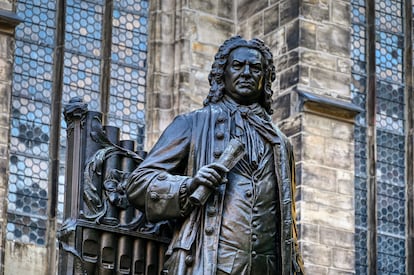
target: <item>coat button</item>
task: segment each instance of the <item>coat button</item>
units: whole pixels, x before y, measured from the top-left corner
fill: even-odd
[[[258,254],[257,253],[256,251],[252,251],[251,253],[252,257],[254,257]]]
[[[158,199],[160,198],[158,194],[159,193],[154,192],[150,192],[150,199],[154,201],[160,200]]]
[[[219,131],[219,132],[216,133],[216,138],[220,140],[222,140],[224,137],[224,132]]]
[[[214,228],[211,226],[207,226],[209,227],[206,227],[205,231],[207,235],[211,235],[214,231]]]
[[[157,176],[158,181],[159,180],[163,180],[167,179],[167,175],[163,174],[161,174]]]
[[[253,207],[252,211],[253,209],[253,213],[257,214],[259,211],[258,207]]]
[[[257,241],[257,236],[258,235],[254,234],[252,236],[252,241],[255,241],[253,242]]]
[[[258,222],[255,221],[252,223],[253,227],[257,227],[258,226]]]
[[[215,216],[216,212],[215,208],[211,206],[207,208],[207,215],[211,217],[214,216]]]
[[[219,158],[221,156],[222,152],[223,151],[217,150],[216,151],[215,150],[213,154],[215,158]]]
[[[192,255],[187,255],[185,259],[185,263],[187,266],[191,266],[193,264],[194,260]]]
[[[247,192],[245,193],[248,198],[249,196],[249,199],[252,195],[252,191],[251,190],[247,190],[249,191],[245,191]]]

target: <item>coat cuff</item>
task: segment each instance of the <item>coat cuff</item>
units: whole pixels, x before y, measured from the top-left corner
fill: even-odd
[[[190,180],[189,177],[173,175],[163,172],[156,177],[148,188],[145,199],[146,201],[145,205],[146,207],[145,211],[147,218],[150,222],[155,222],[168,219],[173,219],[182,217],[183,213],[182,204],[183,196],[182,192],[186,185],[186,182]]]

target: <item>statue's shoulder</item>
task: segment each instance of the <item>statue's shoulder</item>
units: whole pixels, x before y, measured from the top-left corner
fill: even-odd
[[[212,115],[216,115],[224,111],[223,110],[223,109],[221,105],[222,104],[212,103],[208,105],[190,112],[179,115],[188,119],[194,119],[205,118]]]

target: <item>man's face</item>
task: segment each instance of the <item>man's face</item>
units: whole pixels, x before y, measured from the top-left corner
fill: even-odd
[[[225,93],[238,103],[245,105],[251,104],[259,101],[262,92],[264,72],[264,61],[261,53],[257,50],[246,47],[240,47],[231,52],[228,58],[224,74],[224,79],[226,92]]]

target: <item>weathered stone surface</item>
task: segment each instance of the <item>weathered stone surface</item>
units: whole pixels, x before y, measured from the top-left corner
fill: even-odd
[[[279,27],[279,5],[274,5],[264,10],[264,33],[265,35],[275,30]]]
[[[286,119],[290,114],[290,93],[283,95],[278,97],[274,100],[273,107],[274,112],[273,116],[279,119],[280,120]]]
[[[217,12],[218,0],[211,0],[207,1],[203,0],[189,0],[189,2],[188,4],[190,8],[195,10],[200,11],[207,13],[209,13],[215,15]]]
[[[350,74],[343,74],[326,70],[319,69],[315,68],[311,68],[311,73],[310,86],[316,88],[324,90],[326,94],[334,95],[335,97],[339,95],[344,98],[350,98],[350,89],[349,85],[350,81]]]
[[[329,20],[329,7],[325,5],[324,5],[318,1],[317,3],[302,3],[301,8],[301,15],[306,19],[321,23],[322,23]]]
[[[203,15],[200,14],[197,29],[197,33],[198,41],[202,43],[207,43],[215,45],[219,45],[232,35],[234,31],[234,24],[226,20],[215,17]]]
[[[318,203],[314,202],[310,202],[302,200],[301,203],[301,210],[302,214],[301,216],[302,222],[308,223],[312,223],[317,224],[321,226],[335,228],[339,230],[348,231],[354,230],[354,212],[352,211],[335,208],[328,206],[322,205]]]
[[[248,19],[249,17],[258,12],[262,10],[268,6],[268,1],[266,0],[257,0],[253,1],[249,0],[238,0],[237,3],[237,18],[239,21],[243,21]]]
[[[354,171],[341,170],[337,170],[337,179],[338,189],[338,193],[354,196],[354,187],[355,189],[354,180]]]
[[[306,183],[306,186],[302,186],[302,200],[309,201],[334,208],[338,208],[344,210],[349,210],[352,212],[354,209],[354,198],[350,196],[345,195],[334,192],[323,191],[317,188],[310,188]],[[323,184],[323,182],[320,183]]]
[[[337,173],[336,169],[333,169],[328,167],[316,165],[314,164],[302,163],[302,181],[307,184],[305,185],[310,187],[317,188],[322,191],[325,190],[325,191],[336,192],[337,190]]]
[[[346,58],[338,58],[337,61],[337,71],[343,73],[347,74],[351,74],[351,60]]]
[[[343,169],[348,170],[353,170],[354,164],[352,160],[354,156],[354,152],[353,143],[348,143],[350,142],[343,141],[336,139],[325,139],[325,150],[323,151],[324,157],[324,164]]]
[[[323,69],[331,70],[332,71],[336,71],[337,64],[337,60],[334,56],[325,54],[320,52],[312,51],[305,49],[301,51],[300,56],[300,60],[307,65]]]
[[[283,132],[283,133],[289,137],[299,133],[301,131],[302,127],[302,115],[300,114],[285,120],[281,121],[279,120],[281,119],[274,115],[273,118],[273,122],[275,122]]]
[[[351,232],[335,229],[323,227],[319,227],[319,234],[318,238],[321,243],[333,247],[341,248],[345,249],[352,250],[355,248],[354,239],[354,233],[353,231]]]
[[[350,31],[347,29],[338,27],[338,26],[327,24],[317,26],[317,41],[316,49],[322,51],[327,52],[331,54],[336,55],[343,57],[349,57],[350,49]]]
[[[275,58],[284,53],[287,52],[287,47],[285,39],[285,28],[283,27],[265,36],[263,40],[264,40],[266,44],[272,51]]]
[[[283,90],[293,86],[297,84],[299,80],[299,66],[294,66],[280,73],[280,89]]]
[[[345,271],[333,268],[330,268],[327,275],[353,275],[356,273],[353,271]]]
[[[299,56],[298,51],[299,50],[295,49],[277,57],[277,63],[275,64],[276,68],[276,71],[279,72],[287,69],[288,68],[298,64],[299,62]]]
[[[350,2],[336,0],[331,2],[332,18],[331,17],[332,22],[337,23],[335,24],[343,25],[346,27],[350,26],[351,14],[350,9]]]
[[[307,242],[307,241],[312,242],[320,242],[319,238],[320,238],[319,226],[315,224],[301,223],[298,227],[302,241]]]
[[[332,254],[332,250],[330,247],[316,243],[304,242],[300,245],[302,245],[302,251],[304,259],[306,259],[306,263],[311,264],[329,267]]]
[[[45,246],[38,246],[31,244],[25,244],[17,242],[11,241],[6,241],[5,254],[5,266],[4,275],[26,274],[37,275],[42,275],[46,274],[49,267],[46,263],[47,263],[47,250]]]
[[[300,46],[306,48],[312,49],[316,49],[316,24],[302,20],[300,20]]]
[[[218,16],[221,17],[234,20],[234,19],[235,11],[234,13],[235,7],[235,1],[231,0],[219,0],[218,3]]]
[[[322,266],[309,264],[309,263],[305,261],[305,270],[306,274],[310,274],[327,275],[328,273],[328,268]]]
[[[293,20],[297,19],[299,15],[299,0],[282,0],[279,5],[280,6],[279,11],[280,9],[280,25],[284,25],[288,23]]]
[[[352,251],[339,248],[333,248],[332,253],[333,265],[334,267],[349,271],[354,269],[355,265],[355,252]]]
[[[267,22],[267,20],[264,20],[262,11],[259,13],[253,16],[248,20],[249,24],[248,25],[250,28],[250,34],[251,34],[249,38],[263,36],[264,22]]]
[[[287,50],[289,51],[293,49],[296,49],[299,45],[299,20],[294,20],[287,24],[286,25],[286,38]]]

